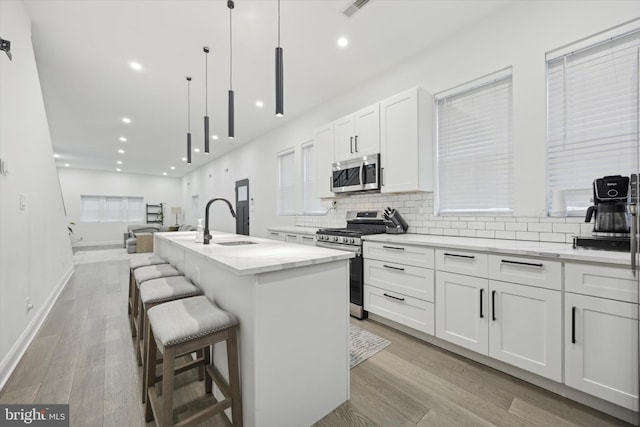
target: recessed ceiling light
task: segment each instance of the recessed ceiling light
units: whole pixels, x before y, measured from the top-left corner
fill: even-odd
[[[218,135],[215,135],[215,134],[211,136],[213,140],[217,140],[219,139]]]
[[[170,168],[171,170],[175,170],[177,168],[175,166],[171,166]]]
[[[119,160],[117,162],[118,165],[122,165],[123,162]]]
[[[262,108],[264,106],[264,102],[260,100],[257,100],[255,103],[255,104],[258,108]]]
[[[131,123],[131,119],[126,117],[122,118],[122,120],[123,122],[128,124]]]
[[[118,139],[122,142],[126,142],[127,140],[127,138],[125,137],[121,137]]]
[[[60,158],[60,155],[58,154],[54,154],[53,157],[56,158]]]
[[[188,160],[187,159],[186,157],[182,157],[181,159],[183,162]]]
[[[131,68],[137,71],[140,71],[142,68],[141,64],[137,62],[132,62],[129,64]]]
[[[195,152],[200,152],[200,149],[199,148],[195,148],[194,151]]]
[[[163,172],[163,175],[166,176],[167,174],[167,172]]]
[[[126,152],[124,151],[126,150],[120,149],[119,148],[118,153],[123,154]]]
[[[337,40],[337,42],[338,46],[342,47],[346,47],[347,46],[349,42],[347,38],[346,37],[342,37]]]
[[[118,168],[115,170],[119,172],[122,170],[119,168]]]
[[[69,163],[65,163],[64,166],[66,167],[70,167],[70,164]]]

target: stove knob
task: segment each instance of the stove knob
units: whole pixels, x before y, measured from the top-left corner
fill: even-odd
[[[354,244],[355,243],[355,239],[354,238],[350,238],[350,239],[349,243]]]
[[[338,242],[339,241],[339,237],[338,236],[334,236],[333,239],[334,242]]]

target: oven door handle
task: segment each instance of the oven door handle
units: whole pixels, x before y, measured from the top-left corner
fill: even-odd
[[[352,252],[358,254],[360,254],[361,248],[358,246],[344,246],[335,244],[316,241],[316,246],[319,247],[325,248],[345,251]]]

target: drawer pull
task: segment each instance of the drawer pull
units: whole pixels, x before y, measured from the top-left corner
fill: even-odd
[[[495,308],[495,296],[497,291],[493,290],[495,291],[492,291],[492,320],[494,321],[498,320],[496,319]]]
[[[483,298],[484,288],[481,288],[480,291],[480,318],[484,318],[483,307]]]
[[[404,252],[405,248],[403,247],[396,247],[383,245],[382,248],[387,249],[399,250],[403,250]]]
[[[539,263],[533,263],[514,261],[502,259],[501,261],[502,263],[520,265],[534,267],[539,268],[543,268],[543,264]]]
[[[392,266],[391,266],[384,264],[383,267],[390,269],[392,269],[400,271],[405,271],[405,268],[398,267]]]
[[[576,318],[576,309],[577,309],[574,305],[572,308],[572,318],[571,335],[572,333],[571,343],[574,344],[576,343],[576,332],[575,328]]]
[[[315,237],[305,236],[301,236],[302,239],[313,240],[314,238]]]
[[[444,255],[445,256],[455,257],[462,258],[471,259],[475,259],[475,256],[471,255],[454,254],[445,252]]]
[[[406,298],[402,298],[387,294],[388,293],[383,293],[384,296],[390,298],[401,301],[404,301],[405,299]]]
[[[297,236],[298,235],[287,234],[287,238],[288,237],[296,238]]]

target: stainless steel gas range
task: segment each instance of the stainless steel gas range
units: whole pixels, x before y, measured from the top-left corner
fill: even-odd
[[[367,318],[367,313],[364,309],[363,304],[364,289],[363,291],[364,269],[362,255],[362,236],[374,234],[380,234],[386,232],[385,220],[381,211],[349,211],[347,214],[347,228],[328,228],[317,230],[316,246],[349,251],[356,253],[356,257],[350,260],[350,314],[359,319]]]

